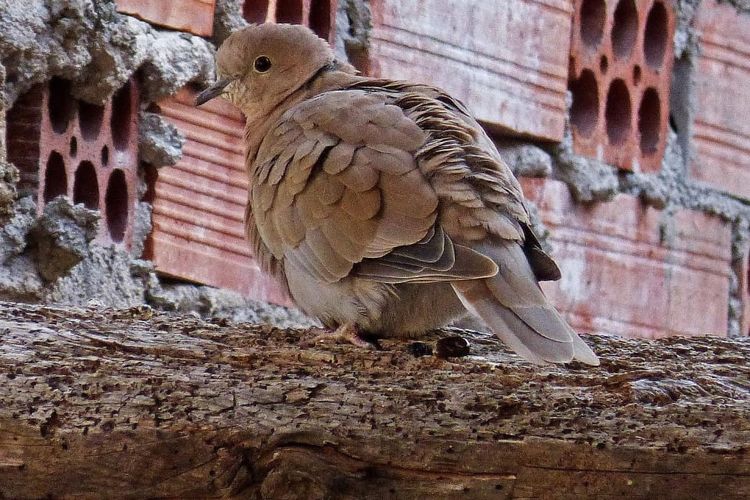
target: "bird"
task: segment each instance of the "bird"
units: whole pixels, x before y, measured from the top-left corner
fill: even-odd
[[[319,320],[333,336],[362,346],[366,337],[410,339],[446,325],[468,313],[477,316],[514,352],[534,364],[565,363],[575,360],[597,366],[599,358],[547,300],[538,281],[560,279],[561,271],[533,233],[521,187],[488,135],[460,100],[431,85],[362,76],[349,63],[337,59],[327,42],[302,25],[265,23],[252,25],[232,33],[216,52],[216,82],[197,95],[196,107],[220,96],[235,105],[245,116],[244,146],[249,186],[245,222],[246,235],[262,270],[277,279],[300,309]]]

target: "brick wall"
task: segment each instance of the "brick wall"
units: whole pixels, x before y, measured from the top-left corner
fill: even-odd
[[[186,138],[181,159],[175,166],[160,169],[154,183],[152,220],[153,230],[147,245],[146,257],[152,260],[160,273],[214,286],[232,289],[256,299],[285,304],[288,300],[273,281],[263,275],[253,258],[245,238],[243,222],[248,182],[242,150],[244,119],[234,107],[222,100],[213,100],[197,109],[194,105],[196,92],[187,88],[172,97],[158,103],[159,112],[179,129]]]
[[[632,195],[620,194],[609,202],[590,205],[575,204],[566,185],[558,181],[542,179],[523,179],[524,194],[539,207],[542,221],[549,227],[554,254],[563,272],[563,278],[557,282],[547,282],[542,285],[552,301],[578,331],[655,338],[673,335],[716,334],[726,336],[731,264],[731,228],[719,219],[696,211],[683,209],[672,214],[646,205]]]
[[[740,297],[741,311],[741,315],[740,327],[742,335],[750,336],[750,243],[746,243],[742,248],[740,255],[740,260],[736,271],[738,275],[738,285]]]
[[[172,29],[180,30],[204,36],[211,36],[213,32],[213,20],[216,0],[183,0],[175,1],[153,0],[115,0],[118,12],[129,14],[157,25]]]
[[[498,2],[455,0],[426,0],[410,2],[399,0],[374,0],[370,3],[372,10],[372,23],[367,70],[371,75],[426,82],[442,87],[465,102],[483,123],[495,130],[547,140],[560,140],[563,135],[565,119],[565,101],[571,26],[573,9],[569,0],[551,0],[540,2],[524,0],[509,0]]]
[[[665,146],[669,107],[675,21],[674,6],[670,0],[622,0],[617,2],[600,0],[583,0],[576,3],[571,41],[569,85],[572,97],[570,116],[575,149],[577,153],[603,160],[628,170],[656,171],[660,168]]]
[[[696,181],[750,201],[750,97],[750,15],[738,15],[734,7],[708,0],[701,4],[697,17],[697,31],[700,41],[700,56],[697,64],[695,96],[697,104],[692,136],[693,156],[690,165],[690,175]]]
[[[465,102],[498,141],[519,145],[548,160],[551,168],[535,170],[548,178],[523,179],[523,188],[551,233],[549,243],[565,274],[561,282],[544,284],[545,291],[576,328],[584,332],[646,337],[704,334],[750,334],[750,258],[745,228],[750,224],[750,127],[750,11],[735,8],[736,1],[702,0],[694,11],[675,0],[371,0],[367,2],[338,2],[334,0],[248,0],[220,3],[216,16],[235,16],[253,22],[305,23],[337,47],[358,45],[357,64],[369,75],[416,80],[440,86]],[[270,280],[261,275],[245,241],[242,224],[247,184],[241,152],[242,116],[227,103],[215,102],[196,110],[191,104],[195,91],[188,88],[158,103],[158,111],[187,137],[181,162],[150,177],[154,228],[145,253],[163,275],[236,290],[253,298],[281,302],[287,300]],[[118,206],[106,192],[112,170],[122,172],[129,197],[121,204],[131,211],[135,190],[134,150],[118,148],[118,144],[133,144],[135,112],[131,102],[127,142],[119,138],[120,124],[112,122],[118,98],[100,109],[72,99],[66,81],[57,79],[22,96],[8,115],[8,151],[21,170],[21,189],[34,193],[40,204],[63,192],[86,205],[103,207],[107,224],[109,206]],[[117,0],[118,9],[157,25],[209,36],[211,0],[191,0],[181,12],[148,0]],[[578,203],[570,193],[595,192],[592,202]],[[344,34],[335,29],[357,25]]]

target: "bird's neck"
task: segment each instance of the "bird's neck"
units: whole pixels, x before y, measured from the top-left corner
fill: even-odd
[[[301,102],[328,91],[344,88],[363,79],[363,78],[346,71],[333,70],[320,73],[316,77],[289,94],[280,102],[268,111],[254,107],[244,111],[246,117],[245,134],[245,143],[247,147],[246,156],[246,164],[249,170],[249,174],[253,176],[254,161],[262,140],[273,126],[285,112]]]

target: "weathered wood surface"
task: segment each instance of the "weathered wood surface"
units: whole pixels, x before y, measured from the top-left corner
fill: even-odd
[[[653,342],[608,338],[589,338],[602,359],[602,366],[532,367],[503,350],[492,337],[466,333],[472,344],[472,356],[449,361],[411,355],[406,342],[384,342],[382,352],[367,351],[348,345],[300,345],[310,334],[264,326],[211,324],[191,317],[172,317],[141,309],[121,311],[73,310],[0,303],[0,498],[72,497],[81,498],[123,497],[356,498],[750,498],[750,341],[709,338],[676,338]]]

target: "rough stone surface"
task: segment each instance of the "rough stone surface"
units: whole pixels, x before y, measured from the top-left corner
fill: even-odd
[[[9,257],[0,267],[0,300],[16,301],[21,302],[41,302],[43,289],[45,285],[38,271],[34,260],[25,255]]]
[[[151,233],[153,227],[152,222],[152,204],[141,200],[136,206],[134,213],[134,219],[132,229],[132,241],[129,252],[134,258],[139,258],[143,255],[148,237]]]
[[[29,234],[40,275],[49,282],[54,281],[66,273],[88,255],[91,242],[96,236],[100,219],[99,212],[87,209],[82,205],[73,205],[67,197],[59,197],[46,205],[42,214],[35,222]]]
[[[14,498],[122,496],[142,498],[477,498],[702,498],[707,491],[717,498],[747,498],[750,494],[750,391],[750,341],[700,337],[652,341],[602,337],[586,338],[603,362],[598,368],[579,365],[533,367],[503,349],[493,336],[453,330],[470,342],[470,356],[445,360],[430,356],[414,357],[407,342],[384,341],[379,352],[346,345],[301,345],[313,332],[241,324],[234,325],[158,313],[143,306],[127,310],[63,309],[1,304],[0,309],[0,360],[3,382],[0,386],[0,431],[11,438],[0,440],[0,496]],[[446,335],[442,332],[421,339],[431,347]]]
[[[173,165],[179,161],[182,155],[182,147],[185,142],[185,138],[175,126],[156,113],[146,112],[141,112],[139,124],[139,159],[156,167]]]
[[[15,211],[9,219],[0,230],[0,265],[6,261],[9,257],[20,254],[27,245],[28,234],[35,221],[36,215],[36,205],[31,197],[26,197],[18,201],[15,206]]]
[[[11,164],[7,163],[6,128],[6,120],[7,102],[1,91],[0,94],[0,222],[5,222],[14,210],[13,204],[16,198],[16,184],[18,180],[18,170]],[[5,84],[5,67],[0,63],[0,90]]]
[[[349,62],[361,71],[367,72],[367,50],[369,46],[369,34],[372,27],[372,17],[368,0],[339,0],[336,19],[334,48],[338,57],[342,60]]]
[[[572,137],[568,126],[562,142],[554,147],[554,173],[557,178],[565,182],[570,188],[576,200],[580,202],[605,201],[610,199],[619,191],[619,182],[617,169],[598,160],[581,156],[574,153],[572,145]]]
[[[92,301],[101,306],[112,307],[129,307],[145,303],[146,280],[140,273],[140,267],[132,268],[132,256],[123,249],[110,246],[104,247],[96,245],[87,249],[86,258],[44,291],[44,302],[69,305],[85,305]]]
[[[530,144],[511,140],[500,140],[495,143],[501,155],[516,176],[539,177],[549,176],[552,171],[552,160],[550,154],[540,148]]]
[[[206,286],[196,286],[188,284],[171,284],[152,281],[148,291],[148,303],[160,309],[184,313],[189,312],[197,313],[200,317],[209,318],[224,319],[237,323],[269,324],[280,327],[311,326],[318,326],[318,323],[308,318],[296,309],[253,300],[234,292]]]
[[[242,15],[243,7],[245,0],[216,0],[213,31],[213,39],[217,46],[220,46],[223,41],[233,32],[244,27],[248,24],[244,19]]]
[[[14,165],[0,160],[0,221],[4,222],[13,211],[13,205],[16,198],[16,185],[18,178],[18,172]],[[0,129],[0,133],[4,132]]]

